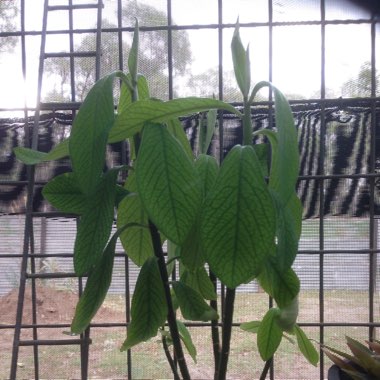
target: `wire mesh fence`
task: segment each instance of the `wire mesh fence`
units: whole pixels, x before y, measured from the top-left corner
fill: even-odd
[[[72,121],[81,102],[96,79],[95,58],[99,59],[99,76],[125,67],[132,38],[134,17],[139,19],[141,30],[141,71],[150,79],[152,96],[165,100],[186,95],[215,96],[230,102],[240,102],[233,76],[229,45],[238,15],[243,41],[250,42],[254,80],[271,80],[289,96],[299,133],[301,168],[298,192],[304,206],[304,218],[300,249],[294,268],[301,280],[300,323],[314,340],[344,349],[342,337],[346,334],[363,340],[378,333],[380,310],[378,287],[378,238],[379,190],[378,186],[380,103],[376,63],[379,59],[379,15],[377,7],[358,2],[331,0],[310,1],[270,0],[241,1],[219,0],[209,1],[153,0],[144,2],[103,0],[100,47],[96,45],[97,9],[85,10],[80,8],[95,1],[50,1],[50,5],[64,7],[48,20],[46,31],[46,57],[41,83],[37,83],[39,55],[42,33],[43,1],[28,2],[19,0],[0,3],[0,12],[6,16],[0,30],[0,44],[5,67],[1,79],[7,87],[9,72],[15,73],[12,84],[0,99],[0,292],[0,378],[8,378],[13,364],[19,378],[166,379],[172,377],[160,345],[153,339],[127,353],[119,353],[129,319],[130,300],[138,271],[118,245],[112,285],[104,306],[92,322],[89,337],[70,337],[69,329],[76,302],[85,282],[74,275],[72,253],[77,222],[73,216],[58,213],[43,200],[40,189],[51,178],[70,169],[69,160],[63,160],[37,166],[31,186],[30,169],[15,159],[12,149],[17,146],[30,146],[33,133],[37,133],[38,150],[48,151],[69,135]],[[254,337],[243,334],[238,327],[239,323],[261,317],[270,302],[253,281],[239,289],[229,379],[259,379],[263,364],[255,347]],[[322,357],[317,369],[306,363],[290,343],[284,343],[274,361],[270,375],[272,379],[324,379],[330,362]],[[208,324],[193,324],[189,326],[198,352],[198,364],[190,366],[193,379],[212,379],[210,343],[204,332]],[[215,135],[211,151],[220,159],[239,138],[240,124],[231,115],[225,114],[219,118],[226,131]],[[251,112],[256,129],[272,124],[271,103],[268,94],[263,94]],[[108,147],[107,165],[125,164],[129,148],[124,144],[113,144]],[[191,142],[195,140],[199,114],[181,120]],[[16,318],[20,281],[26,275],[23,314]],[[13,341],[18,322],[21,342],[30,342],[19,346],[16,361]],[[36,108],[31,99],[41,84],[41,101]],[[25,80],[27,90],[24,97],[14,90]],[[96,50],[96,57],[88,57],[83,53]],[[57,53],[81,52],[78,57]],[[39,124],[34,123],[36,110],[39,114]]]

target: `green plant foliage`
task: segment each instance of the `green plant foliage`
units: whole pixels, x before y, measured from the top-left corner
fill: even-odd
[[[218,315],[216,311],[207,304],[199,293],[187,285],[180,281],[175,281],[172,285],[182,314],[184,318],[188,320],[199,321],[208,321],[218,319]]]
[[[297,343],[299,348],[301,352],[304,356],[312,365],[316,366],[318,363],[319,359],[319,355],[315,348],[305,334],[301,328],[297,325],[294,326],[294,331],[297,339]]]
[[[93,192],[87,196],[85,204],[85,210],[81,216],[74,247],[74,266],[75,272],[79,275],[83,275],[91,271],[93,266],[97,264],[110,235],[113,222],[116,187],[116,181],[120,168],[114,168],[105,174],[98,183]]]
[[[85,212],[86,196],[81,191],[73,173],[68,172],[53,178],[49,183],[45,185],[42,191],[43,196],[57,209],[63,212],[76,214],[80,215]]]
[[[179,332],[181,339],[184,343],[187,350],[190,355],[195,363],[197,363],[196,356],[197,358],[197,352],[196,347],[195,347],[188,329],[184,323],[178,320],[176,320]]]
[[[131,171],[125,184],[126,188],[133,193],[132,195],[124,198],[118,206],[117,224],[119,228],[127,223],[136,223],[136,226],[126,230],[120,235],[120,240],[129,258],[138,266],[142,266],[147,258],[154,255],[151,237],[148,228],[148,216],[143,207],[138,194],[137,189],[135,172]]]
[[[177,139],[172,136],[162,124],[147,124],[143,130],[141,146],[138,156],[136,171],[138,189],[141,200],[150,218],[164,235],[173,242],[180,245],[184,242],[197,216],[201,201],[201,191],[194,164],[184,151]]]
[[[235,146],[228,154],[223,162],[216,181],[203,206],[201,221],[201,237],[204,256],[211,269],[221,280],[227,286],[232,289],[248,281],[259,274],[266,259],[273,253],[275,232],[275,212],[272,200],[263,177],[257,156],[251,146]]]
[[[277,308],[273,308],[268,310],[268,311],[261,322],[258,328],[257,335],[257,343],[259,351],[261,358],[265,361],[269,360],[273,356],[281,342],[283,333],[282,329],[278,326],[277,320],[279,316],[279,311]]]
[[[163,325],[165,321],[167,313],[164,290],[160,276],[156,258],[153,257],[146,260],[140,271],[133,296],[131,313],[132,319],[127,331],[127,338],[121,348],[123,351],[129,349],[139,343],[148,340],[156,335],[159,327]]]
[[[105,299],[108,290],[112,280],[112,275],[115,251],[117,240],[121,232],[131,225],[125,225],[114,234],[107,245],[100,260],[91,272],[88,277],[85,289],[76,307],[75,314],[71,326],[71,331],[76,334],[82,333],[86,329]]]
[[[346,336],[346,343],[350,350],[351,354],[346,353],[325,345],[320,345],[323,351],[332,361],[335,364],[354,379],[376,379],[380,378],[380,360],[379,356],[380,352],[380,341],[366,342],[368,347],[357,340]]]
[[[211,321],[211,333],[215,362],[215,380],[226,380],[232,328],[235,291],[238,286],[257,278],[265,292],[275,300],[277,307],[271,308],[261,320],[241,324],[241,330],[257,334],[257,344],[262,360],[272,359],[283,337],[296,336],[299,349],[311,364],[317,365],[318,353],[297,323],[300,281],[291,267],[297,254],[301,228],[302,207],[295,191],[299,168],[297,133],[289,104],[281,92],[269,82],[260,82],[251,90],[250,50],[243,47],[237,23],[231,45],[235,76],[243,98],[243,113],[221,100],[191,97],[164,101],[151,98],[147,79],[138,73],[139,30],[137,20],[128,62],[129,73],[115,72],[99,80],[88,93],[74,121],[70,137],[47,153],[20,147],[15,149],[16,156],[28,165],[70,156],[73,171],[54,177],[43,189],[43,195],[57,209],[80,216],[74,248],[74,267],[77,275],[89,275],[85,290],[77,306],[71,328],[73,332],[80,333],[86,328],[104,300],[111,281],[116,242],[119,237],[127,255],[140,269],[132,300],[131,311],[132,320],[127,329],[127,337],[121,349],[126,350],[157,335],[160,329],[166,355],[175,378],[191,380],[182,348],[183,344],[195,362],[197,353],[185,322],[179,321],[176,315],[180,311],[184,320],[206,322]],[[220,163],[207,153],[216,127],[218,110],[232,113],[242,120],[242,145],[235,145]],[[258,91],[267,86],[274,92],[275,129],[252,132],[252,103]],[[105,168],[107,143],[119,142],[128,139],[130,154],[127,180],[122,186],[118,182],[120,167]],[[201,112],[199,127],[199,137],[193,152],[179,117]],[[371,355],[373,348],[364,350],[362,345],[349,341],[355,362],[367,369],[377,370],[377,363]],[[113,87],[116,78],[120,78],[121,86],[116,112]],[[218,281],[227,286],[226,294],[216,295]],[[251,144],[258,135],[263,135],[270,143]],[[218,308],[221,297],[223,304],[223,315],[219,322]],[[115,216],[117,215],[117,232],[110,238]],[[180,280],[175,282],[176,269],[179,268]],[[336,357],[341,354],[333,350],[327,354]]]

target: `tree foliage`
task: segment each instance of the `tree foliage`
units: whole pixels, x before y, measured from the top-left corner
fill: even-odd
[[[0,0],[0,32],[2,33],[7,32],[11,32],[15,31],[16,27],[14,21],[18,13],[17,1],[13,0]],[[0,53],[12,50],[15,46],[17,42],[17,38],[12,36],[5,37],[0,37]]]

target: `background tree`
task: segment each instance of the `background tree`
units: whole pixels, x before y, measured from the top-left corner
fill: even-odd
[[[368,61],[363,63],[357,76],[350,79],[342,85],[342,97],[371,97],[372,73],[371,63]],[[380,82],[380,74],[376,72],[375,79],[375,83],[377,89]]]
[[[140,45],[141,53],[139,57],[139,70],[150,79],[150,92],[153,97],[168,99],[168,32],[162,30],[146,31],[142,30],[140,34]],[[54,88],[45,96],[45,100],[51,100],[66,101],[70,100],[70,67],[69,60],[62,58],[54,58],[48,60],[45,65],[45,71],[50,77],[55,78]],[[167,17],[165,13],[149,5],[139,3],[134,0],[125,1],[123,9],[123,25],[134,26],[136,16],[140,26],[150,26],[167,25]],[[191,61],[191,51],[190,42],[186,31],[174,31],[172,38],[173,64],[173,76],[184,76]],[[77,101],[82,101],[95,81],[95,60],[91,58],[76,58],[74,67],[75,71],[75,88]],[[119,69],[118,34],[114,32],[103,32],[101,39],[101,76]],[[75,49],[78,51],[95,51],[96,45],[96,35],[86,35]],[[128,57],[132,39],[126,33],[123,43],[123,51],[124,57]],[[108,20],[102,20],[102,26],[105,30],[117,27]]]
[[[16,26],[14,20],[18,13],[17,1],[13,0],[0,0],[0,33],[16,31]],[[5,37],[0,37],[0,53],[12,51],[15,46],[17,42],[17,37],[9,36]]]

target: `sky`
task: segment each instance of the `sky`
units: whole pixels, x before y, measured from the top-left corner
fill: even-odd
[[[320,25],[300,25],[291,27],[279,26],[273,28],[273,83],[285,93],[298,94],[304,97],[313,97],[320,90],[321,62],[320,53],[321,39]],[[343,84],[358,73],[362,64],[370,59],[370,26],[366,24],[326,26],[326,84],[338,97]],[[19,45],[13,54],[2,53],[0,57],[0,82],[7,91],[0,95],[0,108],[23,107],[25,97],[28,106],[34,106],[36,97],[39,49],[39,37],[27,37],[27,79],[25,84],[22,75],[20,49]],[[202,30],[188,31],[193,55],[191,67],[192,74],[198,74],[218,66],[217,30]],[[174,22],[178,25],[205,24],[217,24],[217,0],[172,0],[172,14]],[[254,82],[269,79],[268,43],[269,37],[267,27],[245,28],[241,27],[241,35],[243,43],[250,46],[252,77]],[[267,21],[267,0],[225,0],[223,7],[223,22],[234,24],[238,16],[241,23]],[[274,21],[316,20],[319,14],[319,0],[292,1],[288,2],[297,5],[285,8],[283,4],[284,0],[274,0]],[[326,1],[326,19],[368,18],[368,13],[345,0]],[[43,0],[26,0],[26,30],[41,30]],[[232,61],[230,51],[230,44],[233,28],[224,30],[223,60],[226,71],[232,70]],[[75,22],[82,28],[90,28],[94,26],[95,12],[91,18],[88,12],[75,11],[76,17]],[[67,49],[67,37],[56,36],[47,40],[47,51]],[[54,16],[50,12],[48,28],[53,29],[68,29],[68,21],[61,15]],[[103,15],[116,23],[115,11],[116,1],[107,1]],[[148,4],[165,6],[165,1],[146,0]],[[63,4],[65,0],[51,0],[51,4]],[[380,36],[380,25],[376,36]],[[182,95],[188,95],[185,90]],[[380,62],[380,55],[376,61]]]

